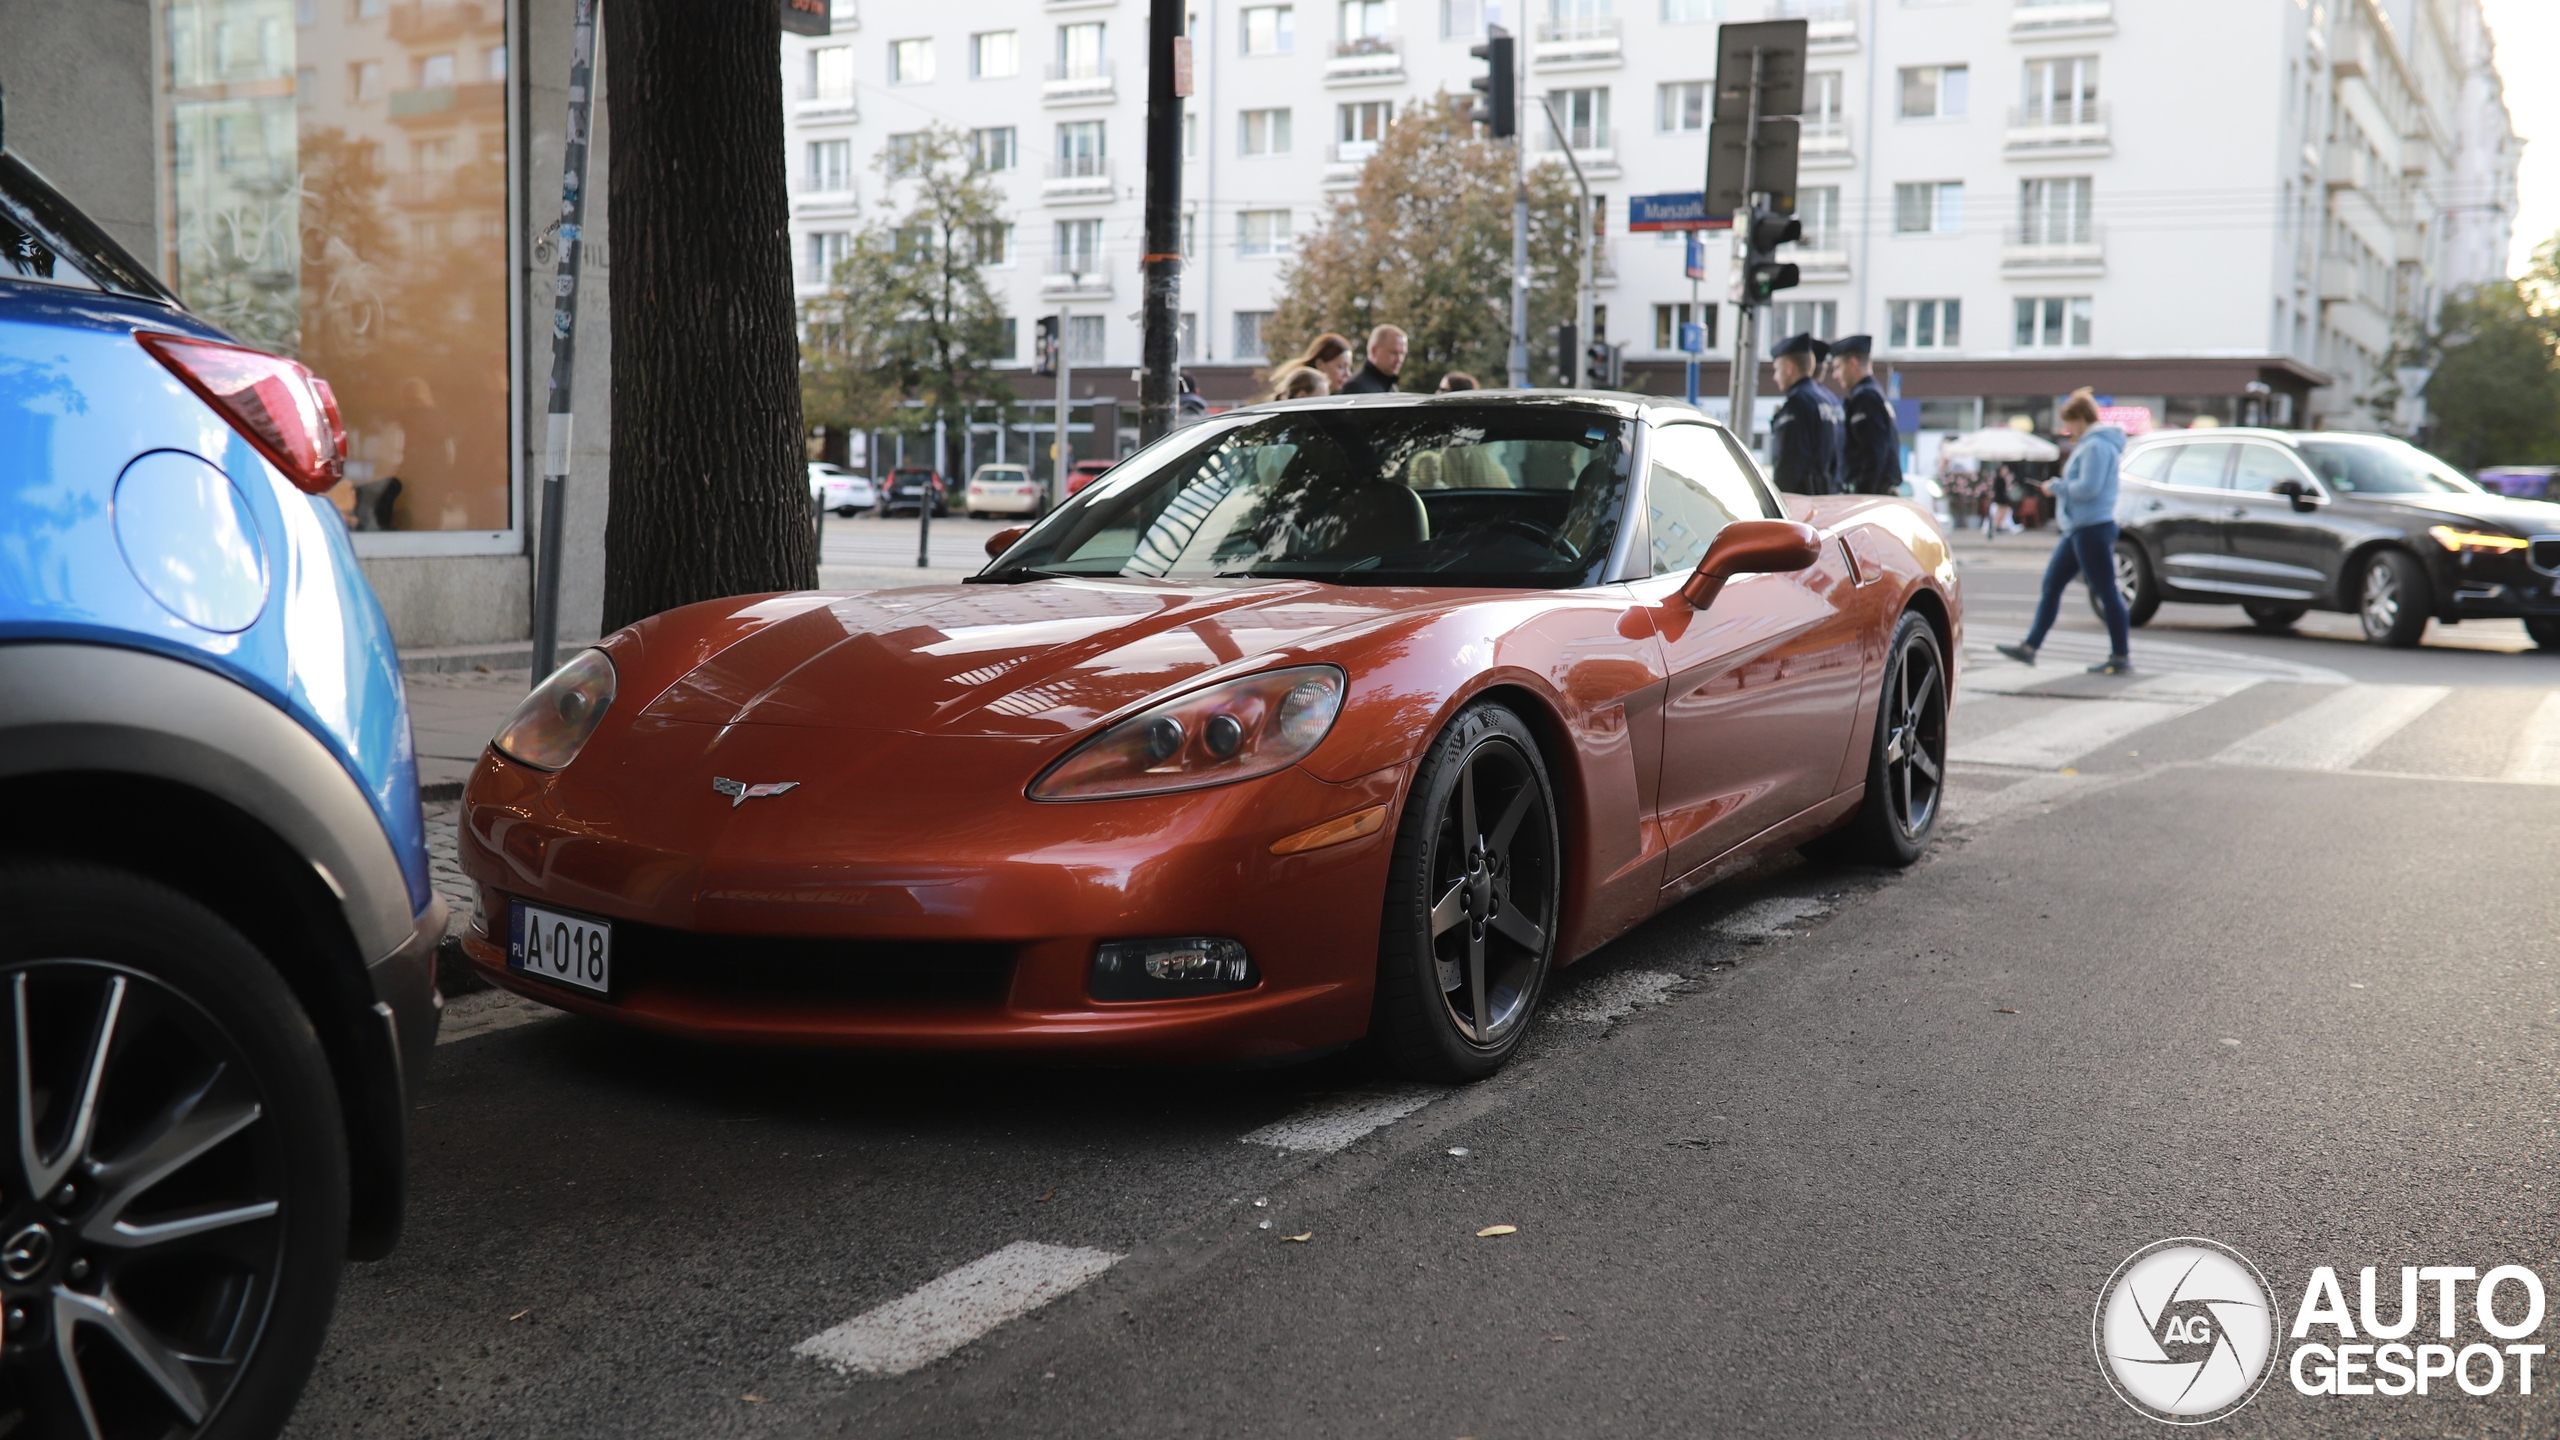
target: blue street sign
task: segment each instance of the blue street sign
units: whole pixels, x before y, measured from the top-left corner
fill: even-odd
[[[1707,278],[1704,240],[1701,232],[1691,231],[1685,235],[1686,249],[1685,267],[1687,278],[1702,280]]]
[[[1695,355],[1703,353],[1706,349],[1704,325],[1694,322],[1681,324],[1680,331],[1680,349],[1684,352]]]
[[[1711,217],[1707,212],[1703,192],[1676,192],[1631,197],[1628,229],[1633,232],[1690,230],[1730,228],[1731,216]]]

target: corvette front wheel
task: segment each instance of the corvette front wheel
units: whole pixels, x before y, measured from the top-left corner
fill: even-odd
[[[1480,702],[1461,711],[1425,753],[1397,833],[1383,919],[1373,1037],[1397,1068],[1418,1079],[1460,1083],[1497,1072],[1518,1045],[1545,987],[1552,963],[1560,904],[1561,838],[1548,777],[1532,734],[1515,713],[1495,703]]]

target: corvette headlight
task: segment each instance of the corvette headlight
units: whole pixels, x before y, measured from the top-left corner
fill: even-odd
[[[1035,800],[1096,799],[1194,789],[1246,780],[1282,769],[1309,755],[1325,737],[1338,714],[1346,688],[1344,672],[1332,666],[1306,666],[1237,679],[1167,701],[1113,725],[1065,756],[1033,783],[1028,794]]]
[[[2439,525],[2430,527],[2427,533],[2447,550],[2456,552],[2471,551],[2498,553],[2525,549],[2529,543],[2526,539],[2507,535],[2458,530],[2450,526]]]
[[[615,697],[617,679],[615,670],[603,651],[590,648],[557,669],[523,700],[491,742],[505,755],[526,765],[555,771],[569,765],[592,735]]]

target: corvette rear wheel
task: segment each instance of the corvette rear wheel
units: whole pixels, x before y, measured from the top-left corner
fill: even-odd
[[[1414,782],[1397,835],[1383,920],[1373,1037],[1396,1067],[1415,1078],[1453,1083],[1480,1079],[1497,1071],[1520,1043],[1550,975],[1559,912],[1561,839],[1549,780],[1532,734],[1515,713],[1497,704],[1480,702],[1463,710],[1431,745]]]
[[[1945,659],[1935,629],[1918,613],[1904,614],[1890,644],[1873,740],[1864,801],[1847,826],[1804,848],[1823,858],[1900,867],[1914,863],[1926,849],[1941,815],[1947,743],[1948,693]]]

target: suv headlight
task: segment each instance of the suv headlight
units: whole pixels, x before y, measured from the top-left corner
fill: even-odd
[[[526,696],[491,742],[507,757],[539,769],[557,771],[572,762],[597,727],[615,697],[618,676],[603,650],[587,649],[557,670]]]
[[[2447,550],[2458,552],[2471,551],[2493,553],[2525,550],[2530,543],[2524,538],[2501,534],[2460,530],[2448,525],[2437,525],[2429,528],[2427,533]]]
[[[1241,781],[1278,771],[1306,757],[1322,742],[1339,712],[1346,687],[1345,673],[1329,664],[1285,669],[1229,681],[1165,702],[1119,722],[1070,752],[1031,784],[1030,798],[1047,801],[1108,798],[1195,789]]]

